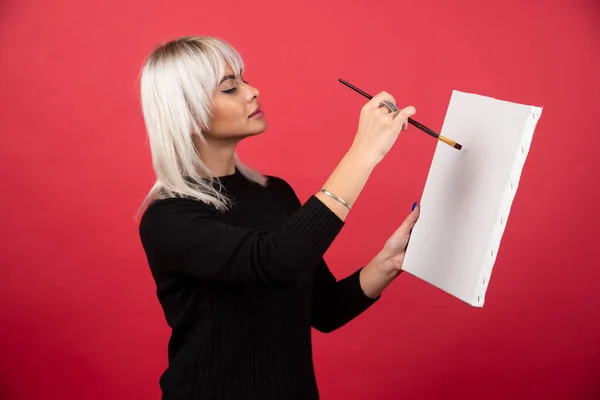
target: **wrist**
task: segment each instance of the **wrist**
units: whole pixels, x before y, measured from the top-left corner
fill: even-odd
[[[377,166],[379,161],[368,152],[360,149],[354,146],[352,146],[347,152],[343,158],[343,160],[348,162],[352,165],[356,166],[365,170],[369,173]]]
[[[389,279],[391,280],[396,277],[399,273],[395,268],[392,260],[392,256],[385,251],[386,250],[381,250],[375,257],[371,263],[376,270],[381,274],[382,279]]]
[[[399,275],[398,271],[394,270],[391,260],[381,251],[373,260],[362,269],[360,277],[361,288],[366,296],[372,298],[377,298],[390,283]]]
[[[365,152],[359,151],[353,146],[342,158],[335,169],[321,188],[334,196],[321,192],[316,193],[316,197],[320,200],[337,215],[340,219],[345,220],[346,216],[360,194],[370,176],[376,164]],[[344,200],[341,203],[336,198]]]

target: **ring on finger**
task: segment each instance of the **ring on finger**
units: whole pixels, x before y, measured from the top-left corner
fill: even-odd
[[[387,109],[388,107],[389,113],[400,111],[399,110],[392,102],[391,102],[387,100],[384,100],[380,102],[380,106],[385,106]]]

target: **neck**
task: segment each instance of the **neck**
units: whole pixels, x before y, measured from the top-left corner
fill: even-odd
[[[233,174],[235,171],[234,157],[237,144],[237,141],[233,142],[220,142],[207,139],[206,143],[201,143],[200,141],[196,141],[196,147],[204,163],[210,171],[217,176],[225,176]]]

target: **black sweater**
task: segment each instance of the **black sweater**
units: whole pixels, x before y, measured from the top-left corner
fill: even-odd
[[[336,281],[322,257],[345,223],[313,195],[303,206],[291,187],[282,179],[269,176],[269,184],[264,188],[245,179],[237,170],[233,175],[222,177],[221,182],[235,205],[224,214],[199,201],[182,198],[157,200],[146,209],[140,224],[140,236],[157,289],[157,295],[172,333],[168,348],[169,366],[159,380],[164,399],[236,399],[287,399],[315,399],[319,397],[312,363],[311,326],[322,332],[330,332],[342,326],[365,310],[375,301],[364,295],[359,284],[360,269],[344,279]]]

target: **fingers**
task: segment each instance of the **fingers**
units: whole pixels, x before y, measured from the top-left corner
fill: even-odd
[[[396,104],[394,97],[390,94],[384,91],[376,95],[363,106],[364,109],[369,110],[375,110],[381,108],[386,112],[390,112],[386,107],[382,107],[380,103],[383,101],[388,101],[392,103],[392,104]]]
[[[385,106],[383,105],[379,105],[378,108],[377,108],[371,111],[376,115],[380,115],[381,116],[385,115],[390,114],[390,110]]]
[[[398,107],[393,103],[387,100],[385,100],[380,103],[380,106],[385,106],[383,107],[387,108],[389,113],[395,113],[399,111]]]
[[[394,106],[396,102],[393,96],[387,92],[383,91],[376,95],[363,106],[363,110],[372,112],[379,116],[383,116],[387,114],[389,117],[395,121],[396,125],[395,127],[399,130],[407,130],[408,126],[408,118],[416,113],[415,107],[411,106],[406,107],[396,112],[392,111],[386,106],[381,104],[383,102],[389,102]]]
[[[406,130],[408,126],[408,118],[415,114],[416,110],[414,106],[409,106],[402,109],[398,112],[398,114],[394,119],[394,125],[395,123],[397,129],[401,129]]]
[[[410,213],[402,223],[398,229],[398,233],[399,232],[407,234],[410,234],[419,217],[420,213],[420,206],[416,206],[414,210]]]

